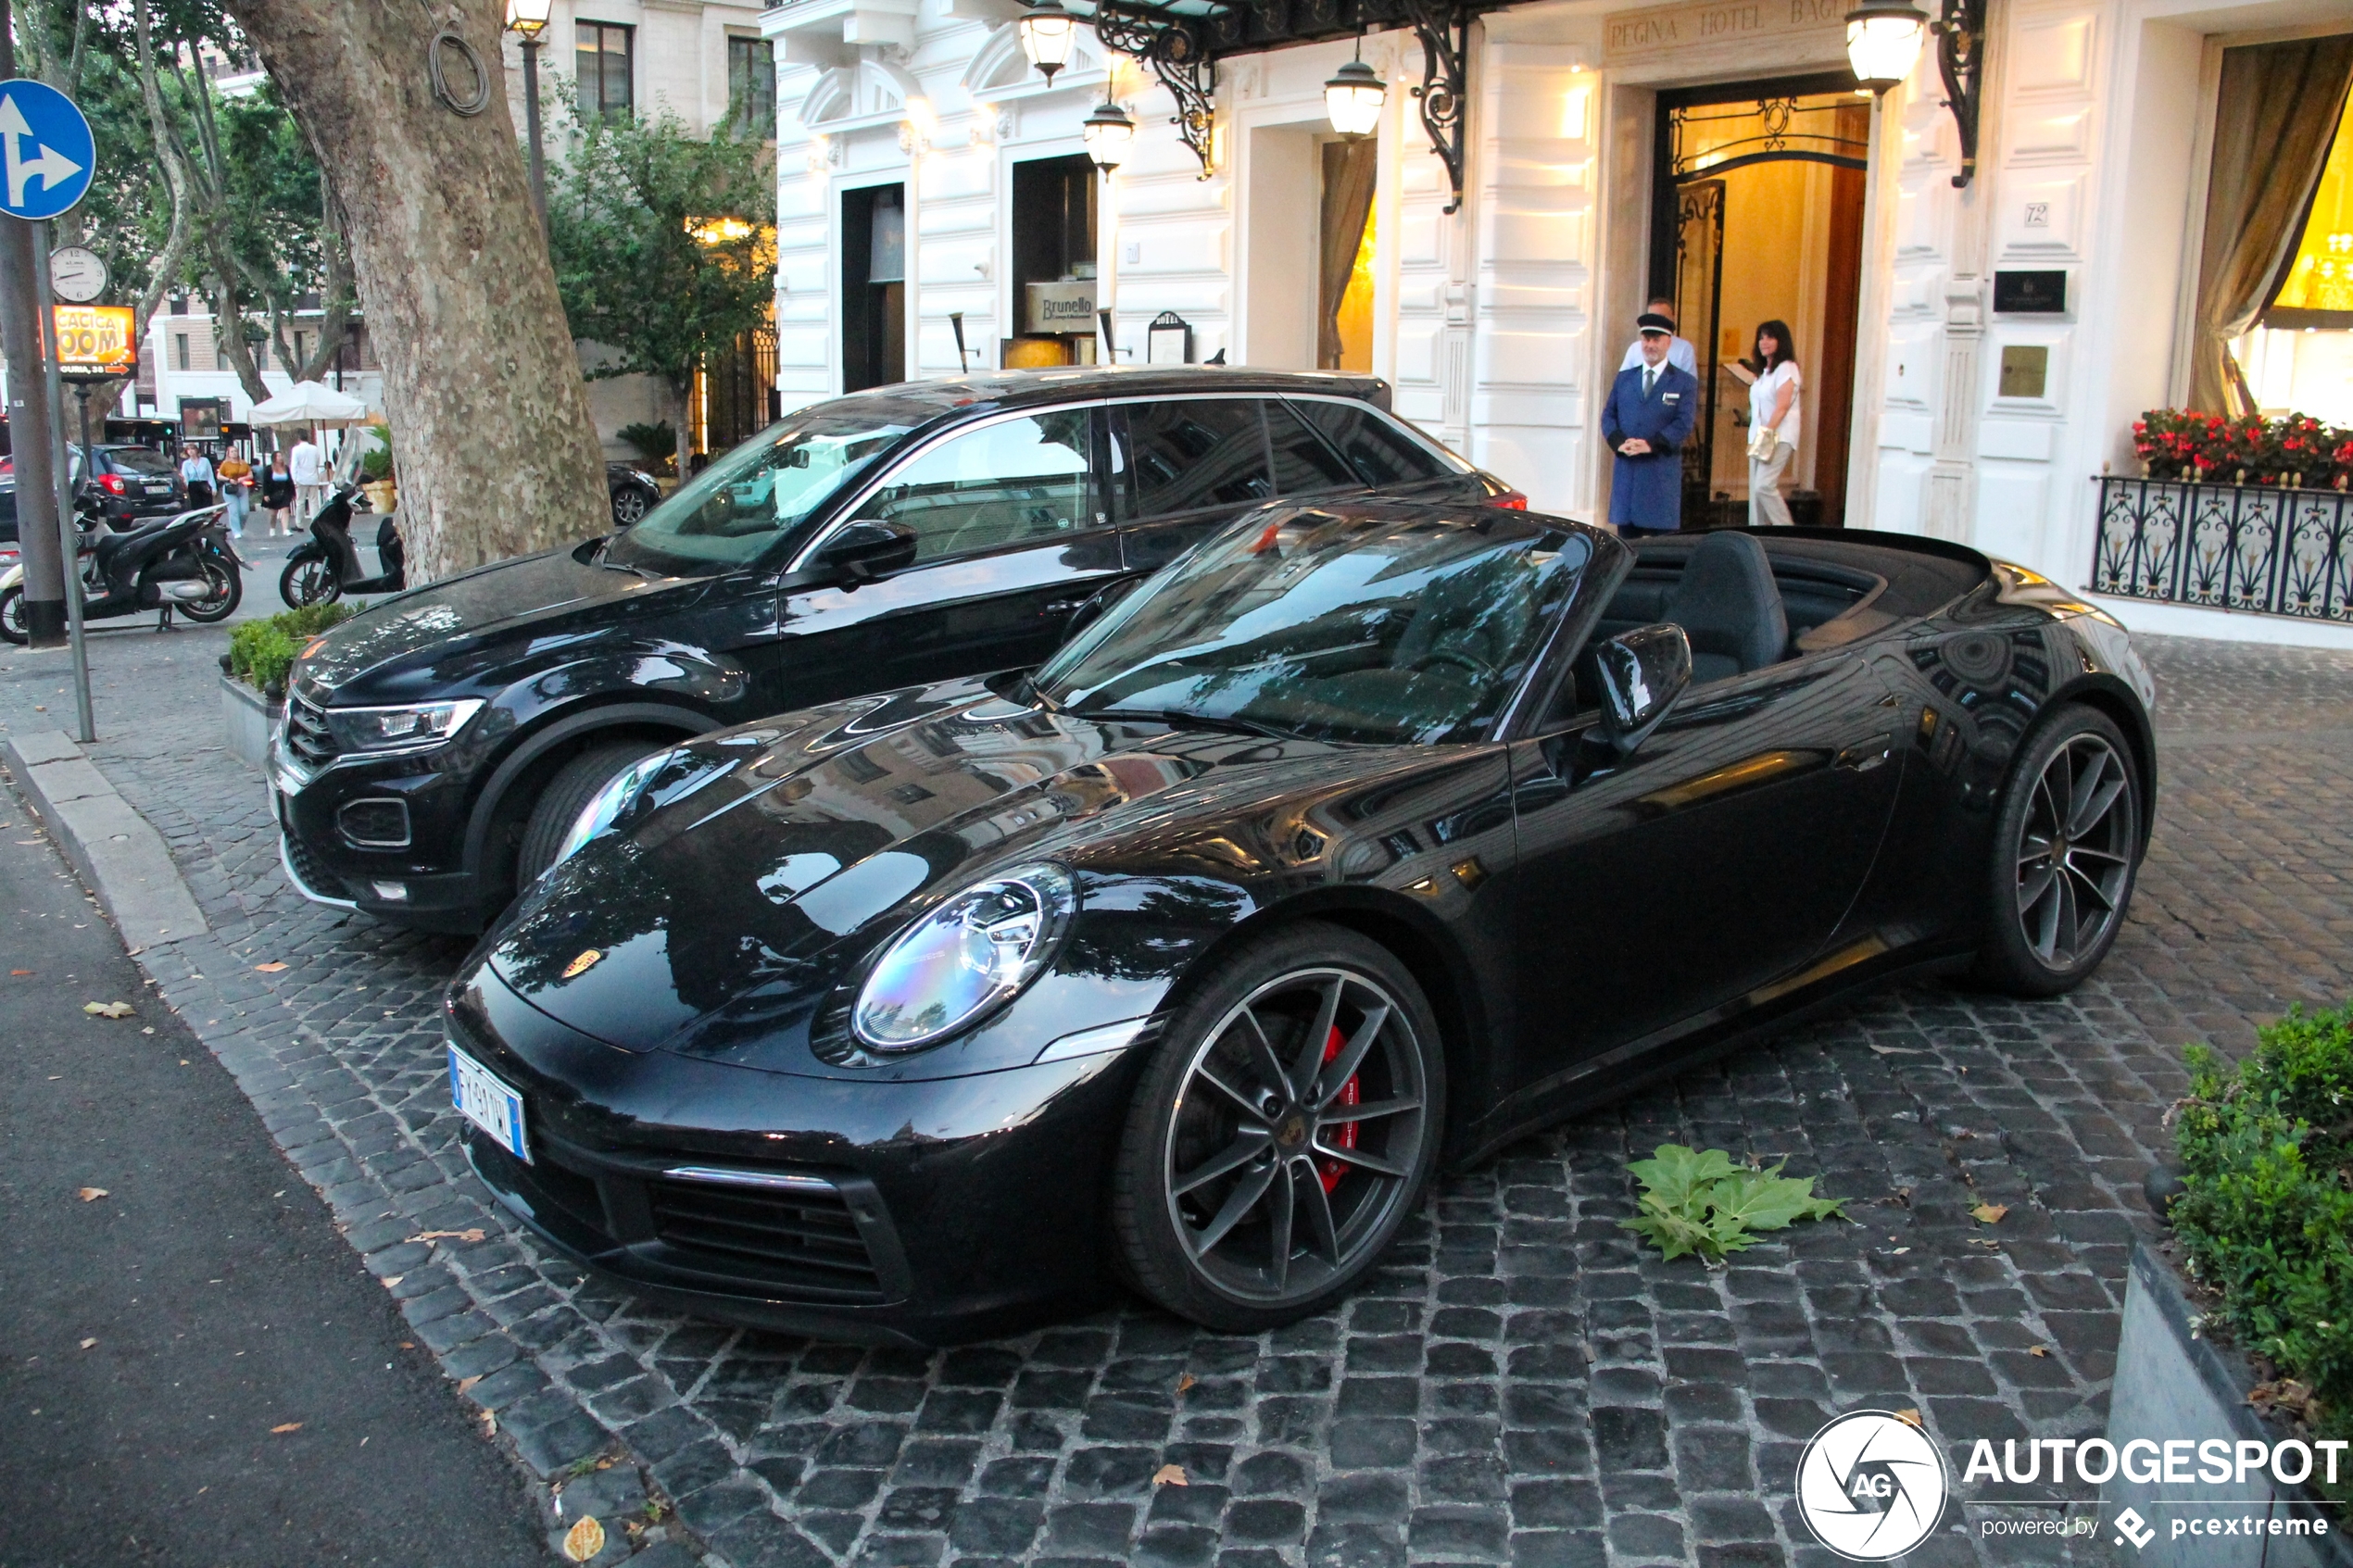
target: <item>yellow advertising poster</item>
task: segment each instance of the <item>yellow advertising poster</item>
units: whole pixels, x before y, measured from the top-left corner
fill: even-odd
[[[70,379],[100,379],[132,375],[136,368],[133,310],[128,307],[59,304],[54,307],[60,374]]]

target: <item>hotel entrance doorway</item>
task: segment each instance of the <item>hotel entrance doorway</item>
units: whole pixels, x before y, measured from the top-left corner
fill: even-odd
[[[1661,93],[1657,100],[1650,272],[1653,295],[1675,300],[1680,331],[1696,348],[1702,393],[1701,419],[1685,454],[1684,528],[1738,525],[1748,512],[1749,393],[1757,326],[1774,319],[1789,323],[1802,380],[1800,433],[1785,483],[1793,521],[1800,525],[1843,527],[1853,395],[1871,100],[1856,93],[1850,74],[1705,85]]]

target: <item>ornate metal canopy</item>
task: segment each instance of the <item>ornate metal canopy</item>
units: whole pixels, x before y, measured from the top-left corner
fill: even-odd
[[[1467,94],[1468,28],[1475,16],[1501,7],[1507,0],[1090,0],[1073,7],[1090,16],[1104,44],[1145,64],[1176,100],[1178,131],[1209,174],[1213,162],[1212,132],[1216,63],[1219,59],[1388,29],[1411,29],[1424,48],[1423,82],[1412,89],[1433,149],[1447,169],[1453,194],[1449,214],[1460,207],[1464,176],[1464,119]]]

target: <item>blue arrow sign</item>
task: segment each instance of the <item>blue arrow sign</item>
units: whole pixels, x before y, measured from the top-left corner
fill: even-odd
[[[43,83],[26,79],[0,80],[0,210],[20,219],[34,220],[52,219],[70,209],[82,199],[91,183],[95,159],[94,136],[87,119],[69,98]]]

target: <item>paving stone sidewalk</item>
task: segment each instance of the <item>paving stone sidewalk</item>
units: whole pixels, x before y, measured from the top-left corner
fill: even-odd
[[[607,1562],[755,1564],[1138,1563],[1257,1568],[1455,1562],[1829,1568],[1789,1496],[1802,1442],[1836,1411],[1917,1408],[1939,1441],[2101,1432],[2130,1245],[2153,1225],[2138,1190],[2192,1039],[2243,1050],[2262,1020],[2353,993],[2353,654],[2144,638],[2162,691],[2160,810],[2131,923],[2099,977],[2069,998],[2030,1005],[1933,986],[1888,987],[1769,1043],[1516,1147],[1483,1169],[1446,1180],[1377,1281],[1335,1312],[1258,1338],[1215,1337],[1138,1306],[987,1346],[933,1354],[859,1349],[716,1327],[656,1312],[547,1254],[517,1230],[464,1167],[447,1103],[434,997],[465,948],[307,904],[283,884],[260,780],[219,747],[213,633],[99,642],[100,770],[164,834],[213,934],[141,955],[164,994],[233,1071],[447,1369],[539,1476],[568,1481],[550,1537],[585,1510],[609,1525]],[[1714,1271],[1639,1250],[1617,1223],[1633,1210],[1625,1162],[1667,1141],[1723,1148],[1819,1176],[1862,1223],[1801,1226]],[[2083,1508],[2083,1488],[1975,1488],[1961,1530],[1919,1549],[1916,1563],[2048,1561],[2107,1550],[2062,1537],[1977,1538],[1994,1499]],[[61,661],[0,658],[0,721],[16,729],[67,727]],[[1997,1226],[1970,1218],[1977,1203],[2007,1206]]]

